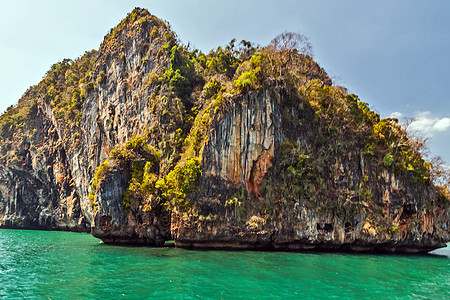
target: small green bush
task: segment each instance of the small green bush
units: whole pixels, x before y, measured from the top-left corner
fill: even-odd
[[[97,79],[96,83],[100,85],[100,84],[104,84],[106,80],[106,75],[104,71],[100,71],[98,76]]]
[[[204,90],[203,88],[205,98],[208,99],[217,94],[221,88],[221,84],[216,78],[212,78],[206,85],[205,83]]]
[[[108,160],[105,160],[103,163],[98,166],[94,175],[91,186],[91,191],[89,197],[87,198],[93,202],[94,200],[95,202],[95,195],[100,186],[101,183],[103,179],[105,179],[108,174],[109,174],[111,170],[111,166]]]
[[[264,73],[265,63],[266,57],[262,54],[259,53],[252,56],[250,60],[243,62],[236,72],[238,78],[234,82],[236,89],[241,93],[261,88],[264,80]]]
[[[393,164],[394,160],[393,156],[390,154],[386,154],[383,159],[383,162],[386,167],[390,167]]]
[[[189,204],[186,197],[196,189],[198,183],[198,179],[201,174],[201,160],[196,157],[194,158],[189,158],[184,162],[176,165],[174,169],[165,176],[157,181],[155,187],[161,191],[161,195],[166,199],[166,204],[172,207],[188,208]]]

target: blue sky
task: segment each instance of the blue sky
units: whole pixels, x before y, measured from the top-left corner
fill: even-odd
[[[362,1],[358,0],[276,1],[258,0],[198,1],[102,1],[98,0],[58,1],[15,1],[0,1],[0,112],[15,103],[30,85],[37,84],[52,64],[66,58],[75,58],[83,54],[85,50],[97,49],[107,31],[116,25],[135,7],[147,8],[151,13],[170,22],[182,41],[187,42],[205,52],[216,46],[226,44],[233,38],[250,40],[261,45],[267,45],[273,37],[285,30],[299,32],[309,37],[313,45],[316,60],[338,83],[358,95],[383,117],[394,116],[415,118],[410,127],[429,137],[429,144],[432,154],[441,156],[450,164],[450,98],[447,92],[450,64],[450,1],[402,1],[392,0]]]

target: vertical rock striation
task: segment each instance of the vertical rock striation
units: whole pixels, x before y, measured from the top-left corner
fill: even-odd
[[[449,237],[449,216],[448,209],[436,203],[435,189],[428,183],[414,183],[406,176],[398,176],[386,170],[380,172],[374,161],[364,155],[358,148],[337,156],[332,155],[333,161],[327,163],[322,180],[327,191],[315,189],[316,194],[309,199],[304,197],[303,191],[297,194],[293,187],[288,198],[280,188],[268,193],[267,182],[278,181],[272,166],[280,163],[277,157],[281,155],[280,146],[288,140],[285,125],[282,119],[283,95],[274,91],[264,90],[237,99],[224,117],[215,123],[211,130],[203,152],[202,163],[203,170],[202,187],[203,192],[194,196],[192,210],[173,219],[172,227],[177,247],[193,248],[299,250],[309,250],[408,253],[425,253],[433,249],[444,246]],[[297,128],[297,132],[289,137],[297,139],[296,143],[310,150],[311,157],[318,150],[312,142],[314,133],[307,124]],[[360,194],[365,191],[371,195],[365,199]],[[265,191],[258,190],[265,179]]]
[[[264,176],[271,165],[271,160],[282,139],[281,123],[276,122],[282,118],[273,97],[267,89],[260,93],[251,93],[237,99],[232,104],[227,114],[218,122],[213,125],[208,137],[203,153],[202,162],[203,168],[206,179],[215,178],[225,182],[231,183],[237,186],[242,185],[256,197],[261,197],[258,188]]]
[[[410,145],[394,119],[381,119],[354,95],[348,95],[344,88],[332,86],[330,78],[308,55],[298,53],[296,49],[254,48],[244,41],[241,50],[236,50],[233,42],[206,55],[182,47],[168,25],[142,9],[136,9],[108,33],[98,51],[88,52],[75,61],[65,60],[51,68],[42,82],[27,91],[16,107],[10,107],[0,119],[0,227],[58,230],[87,231],[107,243],[162,246],[166,240],[175,239],[175,246],[192,248],[348,251],[422,253],[445,245],[450,239],[450,202],[431,182],[427,175],[428,166]],[[151,149],[151,154],[137,151],[138,147]],[[135,141],[145,141],[147,148],[137,145]]]

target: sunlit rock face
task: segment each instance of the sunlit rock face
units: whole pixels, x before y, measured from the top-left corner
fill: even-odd
[[[167,25],[144,10],[137,9],[108,34],[97,52],[88,53],[77,61],[55,66],[38,86],[33,87],[24,95],[35,102],[25,131],[19,128],[1,141],[0,188],[0,227],[81,231],[90,232],[107,243],[163,246],[165,241],[173,239],[177,247],[209,249],[319,250],[334,251],[423,253],[444,246],[449,239],[450,211],[448,202],[437,200],[436,190],[430,180],[417,181],[407,172],[382,161],[385,153],[375,153],[367,147],[370,138],[361,133],[368,125],[351,114],[362,111],[343,88],[333,86],[327,74],[308,56],[298,55],[297,69],[291,74],[295,84],[287,84],[287,79],[267,79],[263,85],[238,92],[235,82],[239,75],[209,74],[199,58],[184,78],[173,69],[176,63],[181,71],[188,64]],[[162,156],[154,170],[155,179],[144,188],[135,188],[145,184],[133,161],[123,165],[116,163],[94,184],[96,170],[106,160],[112,161],[111,151],[122,147],[136,136],[140,136]],[[199,159],[201,171],[191,179],[181,167],[191,158]],[[207,86],[215,79],[222,85],[212,96],[207,96]],[[71,65],[82,70],[82,77],[73,85]],[[82,92],[82,102],[73,104],[76,88]],[[70,109],[61,110],[61,99],[68,101]],[[62,90],[57,97],[49,87]],[[333,93],[341,95],[341,103],[332,97]],[[127,192],[130,199],[123,201]]]
[[[194,248],[349,251],[358,252],[423,253],[445,245],[444,241],[448,239],[448,209],[438,206],[428,211],[426,203],[434,202],[435,192],[431,186],[411,183],[408,178],[400,177],[385,170],[380,172],[363,155],[359,149],[335,157],[326,171],[329,175],[323,178],[325,185],[334,189],[334,193],[321,195],[319,190],[314,200],[305,198],[292,188],[292,203],[288,203],[281,191],[260,190],[263,181],[275,175],[271,170],[278,162],[277,157],[280,153],[280,147],[287,139],[281,112],[284,108],[282,94],[274,91],[263,90],[257,93],[251,93],[236,100],[225,115],[212,127],[203,154],[202,192],[193,199],[194,207],[188,212],[172,214],[172,229],[177,247]],[[295,134],[290,136],[305,148],[314,149],[308,142],[315,133],[306,126],[295,129]],[[350,191],[360,190],[363,176],[375,179],[364,188],[371,191],[371,197],[366,199],[355,198],[341,198]],[[350,204],[358,199],[358,210]]]
[[[251,93],[240,98],[233,103],[228,114],[213,126],[203,153],[203,170],[206,177],[217,177],[225,181],[244,186],[249,191],[259,196],[258,187],[271,164],[271,160],[274,156],[275,148],[279,146],[283,135],[279,121],[281,117],[275,100],[273,100],[268,90],[258,93]]]

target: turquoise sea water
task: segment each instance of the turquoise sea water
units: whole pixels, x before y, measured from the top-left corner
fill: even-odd
[[[70,299],[74,298],[113,299],[159,298],[166,299],[196,299],[200,298],[245,299],[401,299],[450,299],[450,247],[437,252],[442,255],[415,256],[306,253],[264,252],[241,251],[237,252],[213,251],[193,251],[170,248],[158,248],[110,246],[101,243],[90,235],[77,233],[16,230],[0,230],[0,297],[7,298]]]

